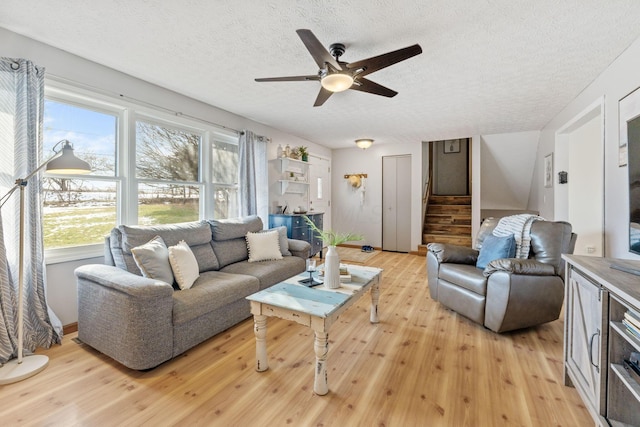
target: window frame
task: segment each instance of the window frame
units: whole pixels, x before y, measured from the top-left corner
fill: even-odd
[[[91,176],[74,174],[57,175],[43,173],[43,177],[52,178],[89,179],[94,181],[113,182],[116,186],[116,223],[121,219],[120,198],[122,191],[122,183],[123,179],[119,172],[121,136],[124,128],[126,109],[122,106],[96,96],[90,96],[81,90],[71,90],[62,84],[45,81],[45,99],[100,113],[116,116],[116,123],[115,171],[113,176],[89,175]],[[98,257],[104,254],[104,243],[90,244],[59,248],[45,248],[45,258],[46,264],[52,264],[89,258]]]
[[[191,185],[200,187],[198,215],[200,219],[206,218],[209,211],[212,216],[215,208],[214,187],[220,184],[212,182],[212,140],[238,145],[238,132],[234,130],[201,120],[183,117],[178,113],[172,113],[167,109],[138,103],[79,87],[59,80],[48,76],[45,80],[45,99],[108,114],[115,114],[117,118],[115,176],[71,175],[61,177],[92,179],[90,180],[116,182],[116,226],[122,224],[138,224],[138,184],[153,183],[172,185]],[[136,178],[136,124],[138,120],[199,134],[201,138],[199,150],[199,180],[195,182],[187,181],[168,181]],[[104,256],[104,243],[97,243],[61,248],[45,249],[45,263],[50,264]],[[240,186],[236,183],[236,190]]]

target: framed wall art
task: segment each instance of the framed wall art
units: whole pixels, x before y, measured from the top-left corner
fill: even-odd
[[[640,116],[640,88],[638,88],[619,100],[619,154],[618,161],[619,167],[626,166],[628,161],[627,158],[628,130],[627,126],[630,121]]]
[[[544,173],[543,171],[544,187],[549,188],[553,186],[553,152],[544,157]]]
[[[452,140],[447,140],[443,141],[444,152],[445,154],[454,153],[459,153],[460,151],[460,141],[459,139],[456,139]]]

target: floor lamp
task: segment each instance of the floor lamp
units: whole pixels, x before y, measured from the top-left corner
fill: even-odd
[[[0,199],[0,210],[16,190],[20,190],[20,210],[18,288],[18,358],[11,359],[0,367],[0,385],[14,383],[30,377],[43,370],[48,364],[48,357],[44,355],[31,355],[23,356],[23,340],[24,330],[23,326],[24,275],[24,220],[25,190],[29,179],[35,175],[46,166],[46,172],[54,174],[86,174],[92,171],[89,164],[74,155],[71,143],[67,140],[62,140],[53,147],[54,156],[43,163],[25,178],[17,179],[13,188]],[[60,144],[64,144],[60,150],[55,150]]]

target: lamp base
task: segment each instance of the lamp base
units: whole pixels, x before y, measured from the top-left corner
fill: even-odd
[[[48,365],[49,359],[46,355],[29,355],[22,358],[22,363],[19,363],[17,358],[12,359],[0,367],[0,385],[15,383],[30,377],[40,372]]]

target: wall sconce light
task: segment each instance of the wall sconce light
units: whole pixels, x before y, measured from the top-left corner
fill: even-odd
[[[366,138],[362,139],[359,139],[355,140],[355,144],[360,148],[364,150],[365,149],[369,148],[373,144],[374,140]]]

